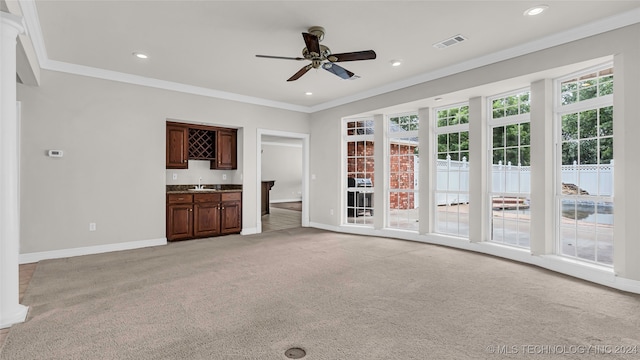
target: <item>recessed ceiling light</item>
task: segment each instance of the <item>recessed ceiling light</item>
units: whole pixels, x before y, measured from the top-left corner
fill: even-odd
[[[538,15],[545,11],[545,10],[549,8],[549,6],[547,5],[537,5],[526,10],[524,13],[525,16],[533,16]]]
[[[305,95],[309,96],[314,94],[311,92],[305,92]]]
[[[133,55],[134,56],[141,59],[147,59],[148,57],[148,55],[140,52],[134,52]]]
[[[402,64],[402,60],[398,59],[395,59],[390,61],[391,66],[396,67],[401,65]]]

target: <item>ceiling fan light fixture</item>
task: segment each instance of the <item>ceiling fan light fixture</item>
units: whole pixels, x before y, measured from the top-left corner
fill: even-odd
[[[357,79],[358,77],[352,72],[335,63],[365,60],[372,60],[376,58],[376,54],[374,50],[369,50],[332,54],[331,50],[325,45],[319,45],[324,36],[324,28],[318,26],[310,27],[308,33],[303,32],[302,35],[305,45],[302,51],[302,57],[268,56],[270,55],[256,55],[256,57],[265,58],[296,60],[306,60],[311,62],[302,68],[286,81],[295,81],[312,69],[317,69],[321,68],[343,79]]]
[[[538,15],[542,13],[550,7],[547,5],[538,5],[525,10],[524,15],[527,16],[534,16]]]
[[[133,52],[133,54],[131,54],[137,58],[142,59],[148,59],[149,56],[147,54],[139,52]]]

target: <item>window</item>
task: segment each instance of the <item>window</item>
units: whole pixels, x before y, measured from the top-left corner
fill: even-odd
[[[352,120],[346,121],[346,178],[345,184],[346,192],[346,218],[345,222],[349,224],[373,225],[373,195],[374,173],[374,121],[370,119]]]
[[[613,68],[609,65],[603,67],[592,69],[558,81],[559,104],[557,114],[560,139],[559,138],[558,214],[559,230],[557,236],[558,254],[610,266],[613,262],[613,178],[614,164],[613,143],[614,139],[613,124]]]
[[[388,194],[389,204],[387,216],[388,221],[387,226],[393,228],[418,231],[418,173],[419,163],[418,134],[419,120],[416,114],[392,116],[388,119],[389,165],[389,181]]]
[[[490,240],[505,244],[522,247],[530,248],[530,215],[529,211],[531,174],[530,165],[530,90],[524,90],[488,99],[491,111],[489,122],[491,141],[492,162],[489,169],[490,177],[490,203],[492,216],[490,220]]]
[[[436,109],[435,141],[437,145],[436,154],[436,188],[435,192],[436,206],[435,231],[439,233],[468,237],[469,233],[468,205],[469,201],[469,169],[468,165],[469,155],[469,109],[467,103]]]

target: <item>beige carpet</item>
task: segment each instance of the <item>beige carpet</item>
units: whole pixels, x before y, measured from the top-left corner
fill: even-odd
[[[639,359],[640,354],[611,354],[640,345],[640,297],[584,282],[534,267],[469,252],[412,242],[342,234],[301,228],[250,236],[238,235],[173,243],[166,246],[40,262],[23,301],[31,307],[27,322],[13,327],[0,354],[1,359],[285,359],[284,350],[296,346],[307,350],[306,359],[554,359]]]

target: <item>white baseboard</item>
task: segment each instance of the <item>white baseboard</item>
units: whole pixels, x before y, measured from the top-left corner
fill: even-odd
[[[258,232],[257,226],[252,228],[243,228],[240,234],[243,235],[248,235],[257,234]]]
[[[310,227],[336,232],[368,236],[374,236],[414,241],[483,253],[541,267],[553,271],[609,287],[624,291],[640,294],[640,281],[617,276],[611,268],[591,264],[555,255],[532,255],[529,250],[512,247],[489,242],[472,242],[468,240],[436,234],[419,234],[411,232],[404,232],[386,229],[374,229],[370,227],[352,226],[347,225],[337,226],[311,222]]]
[[[29,308],[26,306],[19,304],[18,303],[12,314],[9,315],[0,319],[0,329],[8,328],[15,324],[22,323],[26,320]]]
[[[286,199],[270,200],[269,202],[270,204],[279,203],[294,202],[298,202],[302,201],[302,198],[294,198],[290,199]]]
[[[158,239],[154,239],[128,242],[94,246],[75,248],[47,251],[21,254],[19,254],[19,264],[34,263],[42,260],[64,258],[76,256],[96,254],[118,251],[135,249],[149,247],[158,246],[167,244],[166,238],[160,238]]]

